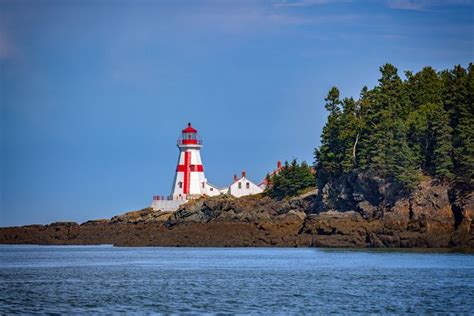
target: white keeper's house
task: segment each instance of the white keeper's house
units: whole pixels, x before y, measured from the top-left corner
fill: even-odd
[[[214,196],[222,194],[229,194],[233,196],[238,197],[260,193],[264,191],[264,186],[255,184],[247,176],[245,171],[242,172],[241,177],[234,175],[233,182],[228,186],[221,188],[209,183],[205,175],[200,153],[203,144],[198,134],[197,130],[188,123],[188,126],[182,130],[181,135],[177,142],[177,146],[179,150],[179,157],[171,193],[169,196],[154,196],[151,206],[154,210],[169,211],[176,211],[180,205],[185,203],[189,200],[198,198],[202,196]]]

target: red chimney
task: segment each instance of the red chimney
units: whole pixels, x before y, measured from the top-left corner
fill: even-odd
[[[281,169],[282,165],[281,161],[277,161],[277,169]]]
[[[234,174],[234,179],[233,177],[234,182],[237,181],[237,176],[238,175]]]
[[[242,177],[246,177],[246,172],[244,171],[242,171]]]

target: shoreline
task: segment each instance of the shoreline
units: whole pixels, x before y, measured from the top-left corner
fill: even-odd
[[[148,208],[115,216],[109,219],[90,220],[80,224],[73,222],[56,222],[46,225],[32,225],[0,228],[0,244],[79,245],[111,244],[118,247],[155,246],[182,247],[306,247],[352,249],[386,249],[390,248],[411,249],[437,249],[474,250],[474,224],[471,203],[462,210],[462,217],[456,216],[455,209],[448,199],[447,187],[427,185],[417,194],[416,199],[409,197],[400,199],[391,207],[365,205],[356,211],[317,210],[320,205],[318,192],[312,192],[288,199],[278,200],[259,195],[236,198],[228,196],[209,197],[193,200],[183,205],[175,212],[161,212]]]
[[[459,254],[474,254],[474,248],[425,248],[421,247],[417,248],[382,247],[378,248],[364,247],[366,248],[342,247],[318,247],[300,246],[296,247],[274,246],[243,246],[239,247],[199,246],[120,246],[112,244],[27,244],[14,244],[0,243],[0,247],[15,246],[25,247],[32,246],[58,248],[63,247],[67,248],[84,247],[124,248],[157,249],[169,249],[173,248],[186,249],[230,249],[228,250],[237,249],[241,250],[248,249],[310,249],[319,250],[325,252],[349,252],[398,253],[416,253],[420,254],[425,253],[430,254],[437,253],[444,254],[448,253]]]

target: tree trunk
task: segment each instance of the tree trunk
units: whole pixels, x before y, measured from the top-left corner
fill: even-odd
[[[353,161],[355,167],[356,164],[356,149],[358,142],[360,134],[360,132],[358,132],[356,136],[355,142],[354,143],[352,155],[353,155]]]

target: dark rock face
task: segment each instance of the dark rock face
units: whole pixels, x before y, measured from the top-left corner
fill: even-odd
[[[248,246],[307,247],[453,247],[474,248],[474,197],[472,193],[454,189],[442,184],[425,181],[411,195],[405,195],[392,184],[366,175],[353,175],[328,186],[321,192],[313,192],[291,199],[278,201],[260,195],[237,198],[222,196],[195,200],[181,206],[177,212],[166,213],[145,209],[116,216],[109,220],[95,220],[80,224],[67,222],[17,227],[0,228],[0,243],[67,244],[113,244],[119,246],[197,246],[244,247]]]
[[[324,186],[319,194],[320,203],[316,207],[317,211],[333,210],[344,211],[360,210],[364,213],[364,217],[371,216],[376,207],[389,207],[402,198],[404,193],[400,186],[395,183],[368,173],[358,173],[354,172],[330,181]]]
[[[404,192],[399,186],[384,179],[362,173],[354,173],[325,185],[318,198],[320,202],[316,209],[319,214],[332,209],[348,211],[352,210],[359,214],[365,221],[360,222],[359,227],[365,228],[367,246],[374,247],[467,247],[474,248],[474,225],[473,221],[474,199],[473,193],[465,188],[456,188],[428,179],[424,181],[411,193]],[[354,218],[351,222],[355,223],[359,220]],[[354,233],[354,243],[358,240]],[[338,222],[334,218],[332,222]]]

